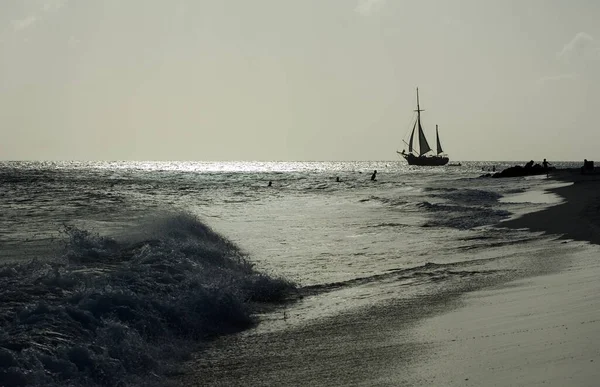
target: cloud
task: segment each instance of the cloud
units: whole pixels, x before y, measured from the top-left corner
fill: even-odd
[[[46,0],[42,6],[42,10],[46,12],[50,11],[54,11],[59,9],[63,7],[67,4],[68,0]]]
[[[584,32],[578,32],[571,41],[567,43],[557,55],[558,58],[571,62],[571,61],[582,60],[600,60],[600,47],[590,35]]]
[[[15,20],[14,19],[11,23],[15,31],[20,31],[25,29],[29,27],[35,23],[38,19],[37,16],[31,15],[23,19]]]
[[[42,4],[41,8],[38,9],[38,12],[35,12],[25,18],[11,21],[12,26],[14,31],[21,31],[26,29],[30,27],[43,18],[43,13],[51,12],[52,11],[56,11],[65,6],[68,2],[68,0],[45,0]]]
[[[576,79],[596,72],[600,58],[600,46],[596,40],[590,35],[584,32],[579,32],[567,43],[563,47],[556,55],[558,61],[556,71],[557,75],[546,76],[538,79],[538,83],[543,84],[551,82],[555,82],[566,81]]]
[[[367,16],[381,9],[385,4],[386,0],[359,0],[359,1],[355,9],[355,11],[363,15]]]

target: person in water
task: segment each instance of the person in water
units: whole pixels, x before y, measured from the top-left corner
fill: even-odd
[[[339,176],[337,177],[336,178],[336,182],[340,182],[340,180]]]
[[[272,181],[269,181],[268,183],[268,187],[271,187],[272,185]]]
[[[373,174],[371,176],[371,181],[376,181],[376,178],[377,170],[374,170]]]
[[[532,168],[534,164],[534,162],[535,161],[531,160],[529,162],[525,164],[525,168]]]

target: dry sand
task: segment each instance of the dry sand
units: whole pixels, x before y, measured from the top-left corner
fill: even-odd
[[[548,241],[561,247],[566,253],[560,260],[562,271],[506,283],[492,288],[474,285],[474,289],[461,289],[425,299],[403,301],[385,308],[378,307],[279,332],[247,333],[220,339],[208,350],[189,363],[189,372],[178,379],[177,384],[187,386],[217,385],[222,386],[345,386],[349,385],[414,386],[599,386],[600,379],[600,247],[583,242],[553,240]],[[574,240],[600,243],[599,235],[600,177],[583,177],[572,171],[562,171],[556,177],[564,181],[575,181],[573,185],[553,190],[566,199],[565,203],[503,223],[503,227],[528,228]]]

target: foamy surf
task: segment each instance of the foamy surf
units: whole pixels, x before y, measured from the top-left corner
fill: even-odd
[[[238,247],[189,214],[181,213],[164,217],[141,230],[130,230],[138,237],[119,241],[82,229],[67,227],[64,232],[68,238],[61,255],[52,259],[5,265],[0,269],[0,296],[3,301],[0,307],[0,385],[9,386],[31,385],[48,386],[78,385],[95,386],[139,385],[163,385],[165,375],[173,372],[177,365],[204,342],[214,337],[247,329],[256,323],[255,313],[270,304],[284,300],[296,287],[289,282],[257,272]],[[140,239],[143,235],[153,235],[151,239]]]

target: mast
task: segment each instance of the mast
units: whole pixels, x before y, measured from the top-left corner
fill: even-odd
[[[418,88],[416,88],[417,96],[417,110],[414,110],[418,113],[417,118],[413,127],[409,141],[409,153],[412,153],[414,148],[413,143],[414,135],[418,124],[419,131],[419,135],[421,131],[420,117],[420,113],[422,110],[420,109],[419,100]]]
[[[416,88],[417,96],[417,110],[414,110],[418,113],[417,120],[419,127],[421,127],[420,116],[420,112],[425,110],[421,110],[420,108],[419,99],[418,87]]]
[[[421,156],[426,153],[430,151],[431,149],[427,142],[421,123],[420,118],[420,112],[425,110],[420,109],[418,89],[417,87],[417,108],[416,112],[418,113],[417,119],[419,138],[419,156]]]

